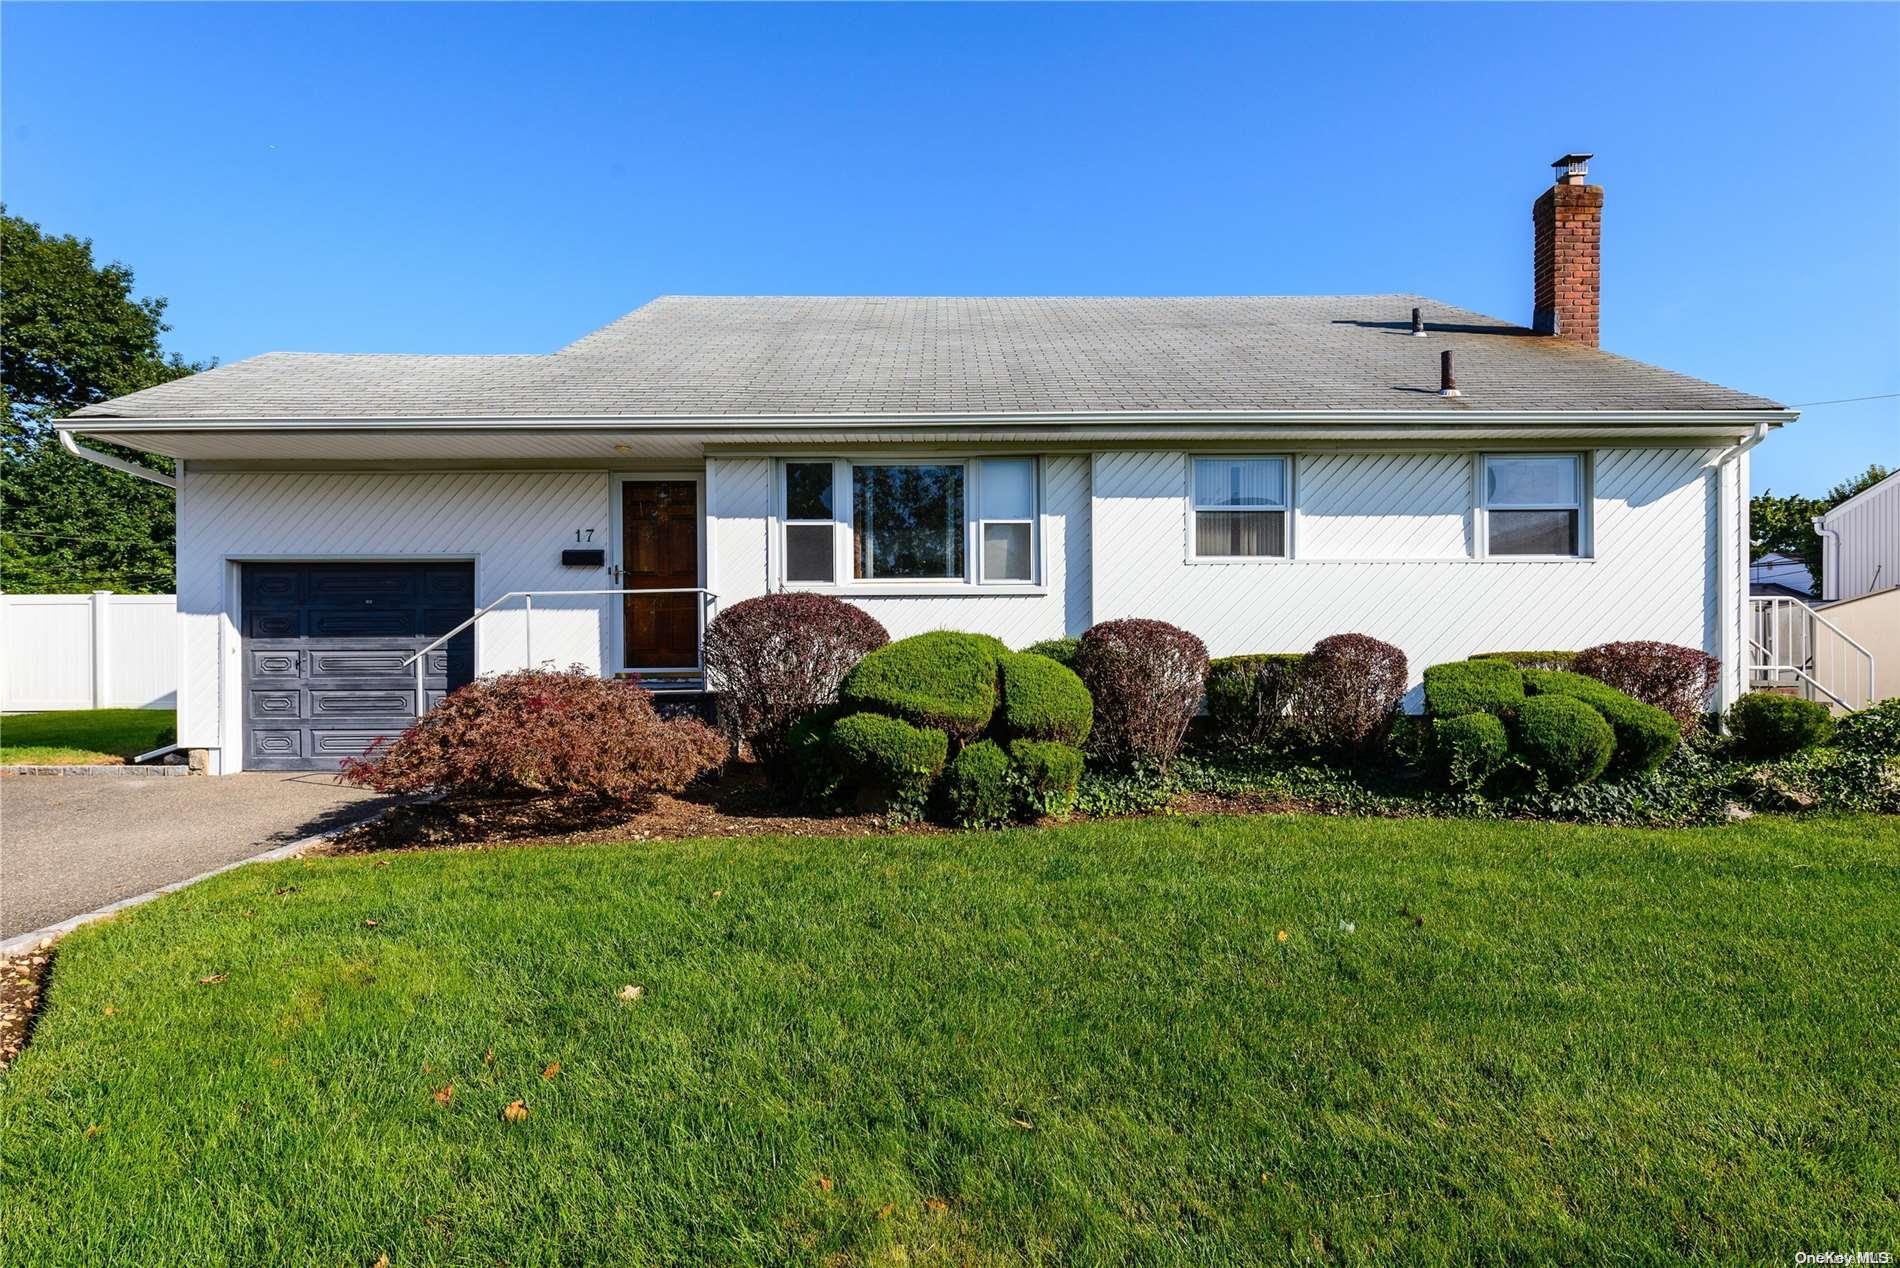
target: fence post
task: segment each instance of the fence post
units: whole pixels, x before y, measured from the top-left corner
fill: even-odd
[[[110,602],[112,595],[111,591],[96,590],[91,593],[92,656],[91,661],[91,696],[93,709],[108,708],[110,692],[110,658],[109,635]]]

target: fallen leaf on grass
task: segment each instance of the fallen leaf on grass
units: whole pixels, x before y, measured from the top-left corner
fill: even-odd
[[[829,1177],[823,1176],[819,1176],[817,1182],[818,1186],[822,1191],[829,1192],[833,1190],[833,1182]]]
[[[1276,940],[1284,945],[1289,939],[1289,935],[1288,931],[1284,929],[1279,929],[1276,934]]]
[[[1012,1124],[1021,1129],[1026,1130],[1035,1130],[1033,1122],[1022,1118],[1012,1117],[1010,1120]]]
[[[558,1061],[554,1061],[544,1068],[541,1073],[541,1077],[545,1080],[551,1080],[557,1076],[561,1070],[561,1063]]]
[[[645,995],[644,986],[629,984],[623,986],[618,993],[618,998],[623,1002],[634,1002],[639,1000]]]
[[[524,1120],[529,1116],[529,1111],[522,1100],[517,1099],[509,1103],[501,1112],[502,1120],[509,1122],[519,1122]]]
[[[374,919],[370,919],[366,918],[363,922],[365,927],[373,928],[378,926],[379,922]]]
[[[485,1053],[483,1060],[484,1066],[492,1066],[494,1054],[491,1047]]]
[[[103,1008],[103,1015],[109,1017],[114,1016],[117,1010],[115,1006],[108,1005]]]
[[[88,1126],[85,1131],[85,1138],[89,1140],[95,1138],[102,1133],[103,1129],[100,1125],[95,1123]]]
[[[386,1253],[379,1256],[369,1268],[389,1268],[390,1261]]]
[[[438,1104],[447,1105],[451,1103],[454,1091],[452,1082],[433,1092],[433,1098]]]
[[[940,1198],[928,1198],[924,1204],[927,1210],[933,1213],[939,1213],[947,1209],[948,1205],[947,1201]]]
[[[880,1220],[886,1220],[894,1213],[895,1207],[895,1203],[887,1203],[878,1210],[877,1218]]]
[[[222,983],[227,980],[227,975],[221,973],[202,977],[198,979],[198,984],[203,985],[210,985]]]

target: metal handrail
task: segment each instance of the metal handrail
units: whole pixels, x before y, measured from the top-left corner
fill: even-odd
[[[1748,642],[1764,659],[1750,668],[1757,670],[1765,670],[1773,673],[1790,672],[1797,675],[1823,694],[1827,696],[1843,709],[1852,712],[1852,706],[1844,699],[1835,693],[1798,665],[1776,663],[1772,662],[1772,653],[1760,643],[1751,638]]]
[[[1766,610],[1768,614],[1767,634],[1771,643],[1775,641],[1781,612],[1797,605],[1806,619],[1826,629],[1859,656],[1864,663],[1866,682],[1866,700],[1870,705],[1876,698],[1876,663],[1874,654],[1816,609],[1795,599],[1772,596],[1754,596],[1749,599],[1750,609],[1757,611]],[[1844,708],[1851,711],[1852,706],[1797,666],[1769,664],[1756,667],[1775,670],[1788,669],[1801,674]],[[1774,652],[1750,639],[1750,643],[1766,658],[1773,659]],[[1810,632],[1808,647],[1811,665],[1816,652],[1815,640]]]
[[[404,661],[401,667],[415,666],[416,691],[415,712],[419,719],[425,711],[425,657],[476,624],[479,620],[510,600],[522,599],[525,616],[524,659],[533,667],[532,628],[533,599],[537,597],[620,596],[655,596],[685,594],[699,594],[708,603],[717,601],[716,593],[704,587],[680,588],[543,590],[507,592],[489,603],[447,632],[426,645]],[[703,645],[706,607],[701,603],[699,639]]]

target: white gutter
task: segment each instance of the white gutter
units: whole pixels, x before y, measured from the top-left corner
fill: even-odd
[[[1493,411],[1459,408],[1424,410],[1145,411],[1127,410],[1066,412],[653,415],[617,417],[585,416],[330,416],[322,418],[180,418],[156,420],[90,415],[70,417],[55,425],[62,431],[129,433],[151,431],[223,431],[322,432],[394,429],[546,432],[572,430],[703,432],[768,428],[801,430],[860,426],[880,428],[1035,426],[1151,427],[1157,424],[1358,424],[1370,422],[1399,426],[1463,428],[1550,424],[1613,428],[1646,428],[1689,425],[1700,427],[1783,425],[1799,416],[1795,410],[1569,410]]]
[[[73,430],[57,428],[63,450],[73,456],[97,465],[173,489],[178,488],[175,478],[142,465],[130,462],[112,455],[81,447],[75,442]]]

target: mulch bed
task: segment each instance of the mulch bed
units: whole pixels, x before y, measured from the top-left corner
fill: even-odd
[[[53,948],[47,944],[16,955],[0,959],[0,1071],[8,1068],[30,1039],[53,956]]]
[[[628,809],[608,805],[537,800],[455,798],[398,806],[376,820],[331,839],[324,852],[339,853],[534,842],[575,843],[750,836],[854,836],[883,834],[894,830],[877,815],[813,816],[788,806],[756,767],[747,766],[728,773],[716,783],[675,796],[660,795],[644,808]],[[901,830],[911,834],[939,830],[923,824],[906,824]]]

